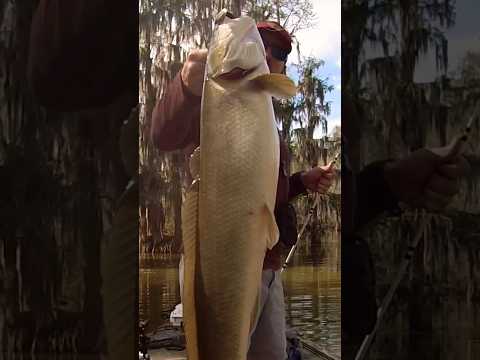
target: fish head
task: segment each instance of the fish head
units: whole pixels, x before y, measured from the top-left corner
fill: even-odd
[[[266,52],[255,22],[251,17],[244,16],[233,19],[227,16],[223,16],[219,20],[215,29],[210,46],[207,58],[207,78],[215,79],[222,75],[230,73],[233,69],[241,69],[247,72],[258,69],[257,75],[269,73],[268,66],[266,60]]]
[[[216,27],[211,42],[207,58],[206,79],[228,79],[224,75],[231,74],[240,68],[246,76],[241,76],[255,85],[257,85],[251,89],[264,91],[279,99],[287,99],[295,96],[297,89],[293,81],[283,74],[271,74],[267,64],[265,47],[255,22],[252,18],[245,16],[235,18],[229,17],[227,11],[223,10],[216,17]]]

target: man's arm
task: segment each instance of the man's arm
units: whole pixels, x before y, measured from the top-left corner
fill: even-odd
[[[459,180],[470,172],[470,166],[463,156],[441,157],[427,149],[420,149],[401,159],[376,162],[369,165],[363,169],[357,177],[356,184],[357,188],[358,214],[358,226],[363,225],[381,212],[396,209],[400,201],[417,208],[426,208],[430,210],[442,210],[448,205],[459,191]]]
[[[32,21],[29,47],[28,76],[31,87],[41,104],[61,110],[78,110],[83,108],[107,105],[125,91],[136,91],[138,84],[138,14],[138,8],[135,2],[125,0],[113,1],[72,0],[67,2],[58,0],[40,0]]]
[[[165,151],[170,151],[187,147],[190,143],[199,143],[199,130],[200,118],[201,98],[194,95],[188,91],[182,81],[180,72],[168,86],[164,95],[157,103],[153,112],[151,122],[151,138],[156,147],[160,150]]]
[[[385,166],[391,161],[379,161],[368,165],[357,175],[356,180],[357,202],[358,205],[357,226],[362,226],[369,222],[382,212],[389,211],[394,211],[398,209],[398,200],[392,192],[385,178]]]
[[[289,201],[298,195],[307,194],[307,189],[311,191],[326,194],[333,183],[333,180],[335,176],[335,171],[333,165],[333,161],[328,165],[322,166],[318,166],[306,171],[298,172],[292,175],[289,180]]]
[[[289,181],[289,191],[288,198],[289,196],[289,201],[293,200],[294,198],[300,195],[306,195],[307,193],[307,189],[302,180],[302,176],[303,172],[297,172],[290,176]]]
[[[152,141],[158,149],[165,151],[170,151],[178,149],[183,149],[190,145],[195,145],[199,144],[200,132],[200,121],[201,99],[207,54],[207,49],[191,51],[182,69],[168,86],[164,95],[157,103],[152,115],[151,134]]]

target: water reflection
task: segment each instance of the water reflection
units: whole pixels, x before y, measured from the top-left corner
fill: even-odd
[[[141,320],[149,319],[149,324],[146,331],[150,331],[167,322],[171,312],[175,306],[180,302],[179,277],[178,266],[179,256],[175,256],[167,261],[163,260],[159,260],[141,261],[139,285],[140,289],[139,300],[139,316]]]
[[[335,233],[319,235],[314,239],[304,239],[300,245],[290,266],[283,275],[286,302],[287,324],[297,329],[304,338],[333,354],[340,356],[340,252],[339,234]],[[149,319],[148,332],[168,321],[170,313],[180,300],[178,281],[178,255],[165,260],[142,260],[140,264],[140,282],[139,309],[140,319]]]
[[[288,325],[297,329],[305,339],[309,340],[333,354],[340,356],[341,310],[340,297],[341,293],[340,272],[340,251],[339,233],[325,234],[315,241],[306,241],[304,247],[300,246],[293,263],[284,274],[284,282],[286,303],[287,321]]]

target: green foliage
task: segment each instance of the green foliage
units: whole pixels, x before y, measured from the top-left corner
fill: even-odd
[[[330,85],[328,78],[324,79],[320,78],[317,74],[320,67],[324,65],[324,61],[310,57],[298,65],[294,65],[299,77],[298,88],[299,92],[293,100],[279,102],[275,102],[275,109],[277,120],[281,125],[282,129],[282,137],[288,143],[296,161],[304,167],[314,166],[318,163],[322,153],[327,149],[330,158],[334,157],[335,141],[328,145],[326,138],[321,140],[314,138],[314,132],[320,126],[325,137],[328,132],[328,123],[327,118],[331,111],[331,104],[325,98],[326,94],[334,89],[333,85]]]

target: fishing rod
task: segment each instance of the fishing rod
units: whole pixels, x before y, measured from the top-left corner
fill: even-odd
[[[281,271],[283,274],[283,272],[288,266],[291,261],[296,250],[299,242],[303,235],[309,222],[312,217],[315,210],[318,206],[320,202],[320,195],[317,195],[314,203],[310,209],[309,208],[309,213],[298,235],[297,236],[297,241],[292,247],[282,267]],[[340,155],[340,151],[332,161],[331,166],[335,164],[337,162]]]
[[[420,221],[420,226],[415,234],[413,241],[408,247],[397,275],[394,280],[382,302],[377,312],[377,319],[374,327],[370,334],[366,335],[356,355],[355,360],[364,360],[369,352],[379,328],[385,316],[387,310],[408,268],[413,257],[414,253],[420,242],[425,236],[428,222],[430,221],[430,216],[426,216],[426,212],[423,209]],[[462,134],[452,141],[452,143],[446,147],[433,149],[429,150],[435,154],[445,158],[459,155],[463,152],[468,141],[474,120],[478,112],[478,104],[474,113],[469,120]]]
[[[300,337],[299,338],[300,342],[304,348],[314,355],[319,359],[322,360],[339,360],[339,358],[333,355],[328,353],[324,350],[319,348],[318,346],[311,342]]]

